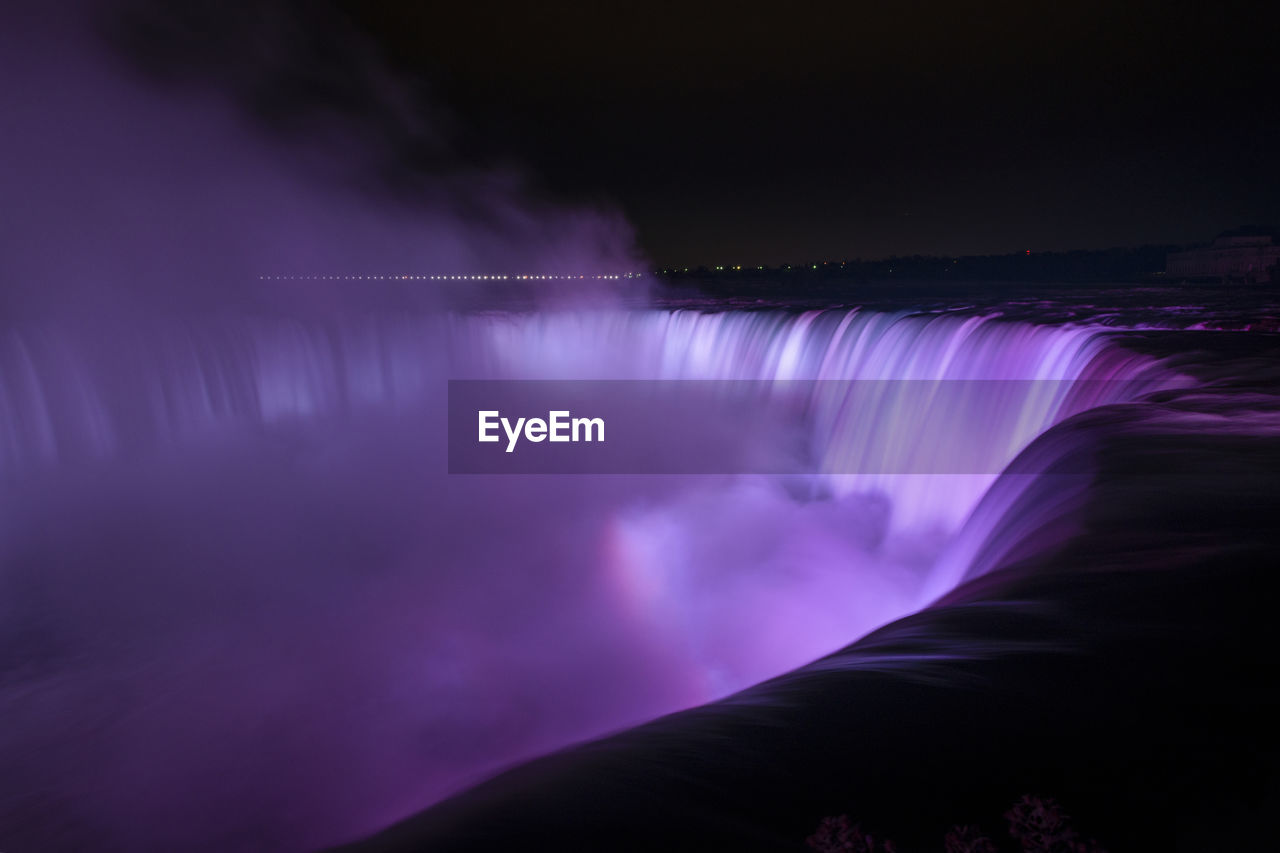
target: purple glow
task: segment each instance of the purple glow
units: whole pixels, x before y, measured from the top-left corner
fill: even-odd
[[[315,177],[365,153],[349,141],[319,152],[266,144],[215,94],[176,101],[126,83],[94,44],[73,40],[49,51],[47,38],[18,27],[0,32],[5,132],[0,169],[4,208],[4,313],[0,349],[0,648],[13,662],[0,689],[0,763],[5,769],[0,848],[310,849],[374,830],[517,760],[727,694],[820,656],[947,591],[971,566],[955,544],[986,539],[1001,513],[971,516],[995,475],[812,476],[805,490],[767,478],[461,478],[444,475],[442,390],[448,377],[1066,379],[1165,377],[1151,362],[1113,350],[1098,329],[846,310],[808,313],[620,310],[609,296],[580,291],[541,312],[449,313],[421,282],[355,290],[334,281],[262,281],[269,269],[628,269],[636,266],[626,230],[613,216],[534,204],[509,175],[451,175],[433,203],[412,211]],[[979,420],[927,419],[924,433],[903,436],[901,425],[922,420],[887,401],[873,420],[848,419],[819,399],[815,435],[826,455],[886,452],[882,436],[903,440],[908,452],[981,452],[995,471],[1055,423],[1100,400],[992,399]],[[457,195],[486,214],[464,217]]]
[[[13,336],[4,365],[9,523],[3,545],[18,588],[41,590],[17,620],[76,655],[70,673],[52,661],[8,701],[17,722],[0,748],[20,766],[29,743],[60,742],[96,795],[94,820],[141,826],[138,808],[179,814],[172,832],[201,831],[251,812],[245,802],[274,802],[260,827],[303,847],[371,830],[515,760],[723,695],[806,662],[922,605],[960,579],[949,546],[994,477],[946,475],[815,476],[810,494],[766,478],[490,478],[442,474],[441,379],[470,365],[472,375],[820,376],[1045,378],[1132,377],[1152,372],[1150,361],[1115,354],[1093,330],[834,312],[826,315],[591,312],[489,316],[385,316],[343,326],[245,320],[221,325],[146,325],[132,328],[133,353],[95,360],[77,336],[47,328],[33,345]],[[925,448],[958,434],[975,450],[1005,459],[1077,407],[1064,400],[992,400],[981,422],[929,421],[937,431],[909,437]],[[57,784],[71,769],[54,754],[32,759],[31,783]],[[828,452],[856,452],[858,432],[827,424]],[[157,773],[149,754],[166,755],[163,785],[139,788]],[[887,435],[901,431],[891,407],[876,415]],[[152,825],[168,845],[191,841]],[[899,412],[900,424],[920,424],[917,412]]]

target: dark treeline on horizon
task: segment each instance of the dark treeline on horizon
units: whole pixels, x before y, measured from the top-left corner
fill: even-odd
[[[1136,282],[1163,278],[1167,254],[1186,248],[1178,245],[1147,245],[1138,247],[1050,252],[1031,252],[953,257],[925,255],[900,256],[874,260],[856,259],[813,261],[775,266],[721,266],[658,270],[659,276],[674,282],[693,280],[710,287],[789,280],[840,279],[860,281],[884,280],[1061,282],[1066,283]]]

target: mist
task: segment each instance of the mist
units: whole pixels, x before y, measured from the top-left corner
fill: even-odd
[[[964,355],[993,372],[1017,351],[1032,378],[1086,375],[1099,346],[1087,332],[975,329],[972,324],[905,317],[706,318],[620,311],[618,289],[595,284],[530,292],[538,311],[464,313],[423,275],[462,273],[596,273],[635,270],[641,259],[618,213],[548,202],[510,165],[474,164],[451,149],[448,112],[387,70],[332,17],[299,32],[275,4],[260,12],[168,12],[159,4],[45,6],[19,2],[0,31],[0,86],[8,128],[0,144],[0,661],[0,847],[16,850],[306,850],[361,836],[521,759],[728,694],[817,657],[920,605],[933,565],[986,487],[853,482],[840,489],[800,491],[766,478],[448,476],[445,462],[445,381],[452,377],[695,377],[804,375],[794,364],[855,374],[860,351],[898,352],[900,370],[940,379]],[[339,98],[290,60],[320,37],[355,87]],[[190,53],[191,35],[218,24],[208,53]],[[1011,459],[1021,445],[1011,441],[992,452]],[[1042,411],[1043,428],[1065,413]]]

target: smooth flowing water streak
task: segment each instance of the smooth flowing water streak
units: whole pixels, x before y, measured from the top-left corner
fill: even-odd
[[[1051,326],[1002,322],[998,316],[934,317],[840,309],[808,311],[583,313],[491,318],[483,335],[463,334],[484,344],[470,355],[480,374],[534,378],[586,378],[830,380],[815,390],[824,398],[812,401],[812,441],[819,449],[818,473],[836,474],[822,478],[822,488],[840,494],[883,492],[893,500],[895,529],[954,528],[965,518],[999,472],[1038,434],[1071,414],[1168,384],[1173,379],[1148,359],[1108,345],[1099,326]],[[888,380],[990,381],[962,411],[924,408],[918,388],[885,383],[883,396],[866,400],[867,385],[857,388],[844,383]],[[964,455],[967,469],[987,474],[930,474],[953,468],[948,459]],[[847,475],[870,467],[871,458],[884,470],[920,472]],[[932,398],[942,406],[955,403],[955,395],[939,393]],[[589,365],[581,363],[583,351],[596,354]]]
[[[918,606],[970,570],[950,549],[1017,514],[1017,500],[979,502],[995,475],[858,475],[859,459],[891,453],[927,472],[933,454],[978,453],[974,470],[996,472],[1039,434],[1082,408],[1111,401],[1070,394],[979,395],[953,412],[910,411],[902,399],[880,400],[866,418],[837,396],[809,401],[813,472],[805,477],[451,477],[444,473],[446,379],[473,377],[1014,380],[1165,379],[1152,362],[1130,356],[1090,328],[858,311],[772,312],[549,310],[528,313],[446,314],[447,294],[408,283],[347,284],[350,272],[506,269],[598,271],[638,268],[629,230],[617,215],[538,202],[516,174],[472,168],[433,145],[430,175],[396,154],[437,136],[429,118],[398,121],[399,90],[361,85],[356,99],[374,112],[353,117],[317,98],[294,136],[268,131],[244,104],[292,79],[287,58],[307,30],[231,29],[224,60],[183,75],[183,43],[208,45],[203,29],[165,4],[88,4],[6,3],[0,35],[0,93],[8,126],[0,138],[0,236],[0,850],[307,850],[372,831],[515,761],[720,696],[811,660]],[[127,42],[133,25],[173,34],[173,79],[153,88],[132,53],[102,43],[104,30]],[[540,306],[609,305],[617,293],[537,290],[524,302]],[[324,62],[364,55],[342,37]]]
[[[55,459],[61,454],[105,453],[142,435],[153,441],[171,441],[216,423],[273,421],[350,413],[372,405],[407,406],[429,398],[441,376],[476,378],[843,380],[1064,380],[1130,378],[1150,373],[1150,360],[1106,347],[1099,329],[1007,323],[991,317],[935,318],[845,310],[710,313],[687,311],[624,311],[408,317],[375,315],[324,322],[273,319],[149,324],[88,335],[49,328],[0,336],[0,399],[7,436],[5,469],[17,468],[27,458]],[[1010,439],[1014,452],[1051,421],[1056,410],[1042,400]],[[826,424],[827,437],[841,432],[841,424]]]
[[[304,849],[372,830],[505,766],[549,749],[725,695],[816,658],[946,592],[967,570],[951,545],[978,540],[1016,508],[1016,488],[968,519],[996,474],[824,475],[823,470],[857,471],[849,455],[886,453],[975,452],[996,472],[1038,436],[1073,413],[1178,380],[1154,362],[1111,345],[1098,329],[840,310],[808,312],[568,311],[510,314],[351,313],[310,320],[266,316],[27,327],[0,340],[0,559],[0,645],[6,656],[0,753],[20,788],[51,791],[50,800],[5,802],[13,818],[106,833],[130,849],[252,849],[246,838],[277,837],[281,849]],[[809,477],[469,477],[444,475],[444,382],[449,377],[1007,380],[1053,380],[994,394],[937,417],[885,401],[871,413],[843,413],[841,399],[813,399],[807,421],[819,450]],[[1089,385],[1091,399],[1069,392],[1074,381],[1126,379]],[[173,821],[143,820],[161,810]]]

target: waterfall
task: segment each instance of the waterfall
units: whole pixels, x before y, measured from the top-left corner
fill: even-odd
[[[433,403],[443,377],[807,380],[1041,381],[1050,397],[1013,401],[1003,414],[1014,421],[1005,432],[987,438],[993,449],[963,443],[966,452],[991,452],[994,471],[1054,421],[1081,408],[1067,403],[1065,382],[1150,376],[1151,361],[1107,347],[1101,329],[1008,323],[993,317],[929,317],[850,310],[712,313],[685,311],[554,313],[410,318],[372,316],[322,324],[263,318],[217,323],[156,323],[117,337],[60,334],[57,330],[0,333],[0,475],[34,464],[101,455],[151,443],[168,443],[233,423],[267,424],[356,413],[374,407],[409,407]],[[823,445],[849,450],[850,419],[825,424]],[[940,436],[920,436],[925,445]]]
[[[1038,437],[1074,414],[1177,381],[1154,361],[1113,346],[1102,329],[856,310],[715,312],[593,310],[463,314],[353,313],[308,320],[271,315],[14,327],[0,336],[0,702],[7,722],[0,757],[19,787],[58,792],[28,820],[60,825],[65,802],[79,820],[135,849],[235,849],[241,838],[278,837],[285,848],[310,849],[384,825],[508,765],[553,748],[720,697],[806,663],[926,604],[961,580],[985,535],[1017,508],[1018,478],[998,474]],[[446,475],[441,453],[445,383],[450,378],[817,380],[799,411],[815,452],[806,476],[502,477]],[[140,789],[135,773],[151,781],[140,799],[102,793]],[[160,810],[178,816],[163,827],[141,819]],[[944,465],[956,453],[972,454],[959,474]],[[97,793],[88,799],[65,787],[69,778]]]
[[[1109,345],[1102,327],[1037,325],[1002,321],[998,316],[951,317],[834,309],[803,312],[713,312],[690,311],[546,315],[486,318],[481,334],[469,324],[462,337],[482,342],[470,361],[483,369],[466,375],[535,378],[610,378],[816,381],[811,429],[822,458],[818,466],[825,487],[839,494],[879,491],[893,499],[895,525],[901,529],[939,525],[951,531],[961,523],[1005,466],[1031,441],[1055,423],[1088,408],[1133,397],[1175,381],[1148,359]],[[925,381],[946,383],[946,391],[920,389]],[[967,473],[948,473],[959,456]],[[869,466],[893,473],[866,473]]]

